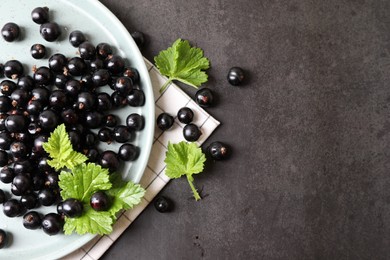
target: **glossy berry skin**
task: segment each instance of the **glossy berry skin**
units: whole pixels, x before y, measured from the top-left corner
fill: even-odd
[[[93,209],[97,211],[105,211],[109,209],[110,207],[110,202],[109,198],[106,193],[105,193],[102,191],[98,191],[91,195],[90,204]]]
[[[166,197],[162,196],[160,196],[154,200],[154,206],[156,209],[158,211],[162,213],[168,212],[172,210],[173,206],[173,204],[171,200]]]
[[[123,73],[125,67],[125,63],[122,57],[118,55],[109,55],[106,60],[105,63],[105,68],[113,75],[118,75],[122,73]]]
[[[110,54],[111,56],[113,52],[111,46],[107,43],[99,43],[96,47],[96,53],[97,57],[101,58],[102,59],[106,59]]]
[[[7,78],[15,79],[20,78],[23,74],[24,70],[23,66],[21,62],[17,60],[8,60],[4,65],[4,70],[3,68],[4,74]]]
[[[68,61],[66,57],[62,54],[58,53],[51,55],[48,62],[49,66],[50,69],[54,72],[58,73],[62,73],[67,65]]]
[[[34,211],[29,211],[31,212],[27,212],[23,217],[23,226],[27,229],[33,230],[38,229],[41,227],[42,221],[41,215],[38,212]]]
[[[30,192],[31,190],[32,184],[31,180],[28,176],[21,174],[19,174],[14,177],[12,184],[18,192],[18,194],[24,195]],[[16,193],[15,195],[17,195]]]
[[[116,142],[120,143],[124,143],[130,141],[132,137],[132,134],[130,130],[126,126],[122,125],[117,125],[119,126],[115,126],[113,130],[113,138]]]
[[[127,96],[127,104],[130,106],[136,107],[143,106],[145,102],[145,96],[143,91],[138,89],[133,89]]]
[[[83,75],[86,71],[87,69],[87,65],[84,60],[79,57],[73,57],[68,61],[67,68],[69,73],[73,76],[79,76]]]
[[[132,67],[128,67],[124,69],[123,76],[130,78],[134,84],[138,82],[140,78],[139,73],[137,69]]]
[[[53,82],[54,78],[52,71],[47,67],[46,66],[42,66],[38,68],[37,68],[33,76],[35,83],[39,86],[47,86],[51,84]]]
[[[7,217],[11,217],[11,218],[19,216],[23,214],[23,207],[19,201],[15,199],[10,199],[3,203],[3,212]]]
[[[127,77],[122,76],[117,78],[114,87],[114,89],[123,95],[128,95],[133,88],[133,83],[131,79]]]
[[[198,105],[202,107],[210,107],[213,103],[214,100],[212,91],[208,88],[203,88],[199,90],[198,90],[195,95],[195,100]]]
[[[42,219],[42,221],[41,226],[44,232],[49,235],[55,235],[61,232],[62,229],[64,224],[64,221],[60,215],[55,213],[47,213]]]
[[[33,44],[31,47],[30,52],[33,58],[36,59],[41,59],[45,57],[46,53],[46,47],[44,45],[40,44]]]
[[[20,30],[19,26],[15,23],[10,22],[8,23],[7,23],[2,27],[1,32],[3,39],[7,41],[8,42],[12,42],[18,39],[20,34]]]
[[[96,56],[96,51],[95,47],[92,43],[88,41],[84,41],[84,42],[80,44],[78,48],[79,48],[79,53],[81,58],[85,60],[91,60],[95,58]]]
[[[49,42],[53,42],[58,39],[61,34],[61,29],[59,25],[57,23],[53,22],[47,22],[49,23],[45,23],[40,26],[40,33],[43,38],[47,41]]]
[[[92,82],[93,82],[95,86],[100,87],[98,86],[103,86],[108,84],[111,78],[111,76],[108,70],[104,69],[99,69],[95,71],[92,76]]]
[[[68,217],[71,218],[75,218],[80,217],[83,213],[83,205],[81,201],[71,198],[69,198],[62,202],[62,213]]]
[[[212,158],[215,160],[223,160],[227,159],[230,155],[230,148],[225,144],[221,142],[217,141],[215,141],[208,146],[207,151],[211,158]]]
[[[242,84],[244,82],[245,78],[245,74],[243,70],[239,67],[232,67],[229,71],[227,77],[228,82],[232,85],[234,86],[238,86]]]
[[[198,140],[202,133],[201,132],[199,128],[194,124],[190,123],[190,124],[185,125],[183,129],[183,135],[186,140],[190,142],[194,142]]]
[[[6,118],[5,122],[5,126],[8,131],[12,133],[15,133],[22,132],[26,129],[27,125],[27,118],[22,115],[10,115]]]
[[[121,145],[118,151],[118,156],[121,160],[126,161],[133,161],[138,157],[139,153],[139,148],[131,144],[127,143]]]
[[[73,47],[79,47],[80,44],[86,41],[86,37],[85,36],[81,31],[77,30],[73,31],[72,31],[69,36],[69,41]]]
[[[184,124],[188,124],[192,122],[194,115],[193,111],[189,108],[188,107],[184,107],[178,110],[177,117],[179,121],[180,122]]]
[[[37,7],[32,10],[31,15],[32,20],[36,23],[39,24],[47,23],[49,20],[49,9],[46,7]]]
[[[38,194],[38,199],[41,205],[45,206],[49,206],[53,205],[57,198],[57,197],[53,190],[46,188],[41,190],[40,190]]]
[[[98,163],[102,166],[100,167],[106,168],[110,171],[108,172],[115,172],[119,167],[120,163],[118,157],[116,153],[110,150],[107,150],[101,153]]]
[[[20,201],[23,206],[27,209],[31,209],[35,208],[39,205],[38,203],[38,199],[35,193],[28,193],[28,194],[21,196]]]
[[[7,246],[8,242],[8,237],[7,232],[6,232],[2,229],[0,229],[0,249],[1,249]]]
[[[163,131],[165,131],[171,128],[174,122],[174,118],[169,114],[164,112],[158,116],[156,121],[158,128],[162,130]]]
[[[143,129],[145,124],[144,121],[144,117],[139,114],[135,113],[133,113],[128,116],[127,116],[126,120],[126,124],[129,129],[135,131],[139,131]]]

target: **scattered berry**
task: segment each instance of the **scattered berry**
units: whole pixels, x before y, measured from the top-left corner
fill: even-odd
[[[54,213],[47,213],[42,219],[41,226],[44,232],[49,235],[55,235],[62,231],[63,225],[64,225],[64,221],[62,217],[58,214]]]
[[[44,45],[40,44],[35,44],[31,47],[30,51],[33,58],[37,59],[41,59],[45,57],[46,53],[46,47]]]
[[[14,23],[10,22],[8,23],[6,23],[1,30],[2,37],[8,42],[12,42],[19,38],[20,33],[20,29],[18,25]]]
[[[42,223],[41,215],[38,212],[34,211],[30,211],[23,216],[23,226],[27,229],[35,230],[41,227]]]
[[[212,91],[208,88],[203,88],[199,90],[198,90],[195,95],[195,100],[198,105],[202,107],[210,107],[213,103],[213,95]]]
[[[174,118],[169,114],[164,112],[157,117],[157,126],[163,131],[167,130],[171,128],[174,122]]]
[[[227,159],[230,155],[230,148],[225,144],[221,142],[217,141],[210,144],[207,149],[208,152],[211,157],[212,158],[216,160],[222,160]]]
[[[110,206],[110,202],[109,198],[106,193],[102,192],[104,191],[99,191],[97,192],[96,192],[92,195],[90,200],[90,204],[93,209],[97,211],[104,211],[108,210]]]
[[[162,196],[160,196],[154,200],[154,205],[157,211],[161,212],[162,213],[168,212],[172,210],[173,208],[173,204],[171,200],[166,197]]]
[[[49,20],[49,9],[46,7],[37,7],[32,10],[31,15],[32,20],[36,23],[39,24],[47,23]]]
[[[234,86],[238,86],[242,84],[245,79],[245,75],[243,70],[239,67],[232,67],[229,71],[227,77],[228,82],[232,85]]]

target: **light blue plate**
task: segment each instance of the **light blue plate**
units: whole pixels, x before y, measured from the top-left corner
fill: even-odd
[[[16,58],[26,65],[25,69],[31,71],[32,66],[47,66],[47,59],[41,60],[34,60],[30,54],[30,47],[35,43],[43,43],[50,51],[49,55],[59,52],[71,57],[77,55],[77,50],[69,44],[68,39],[69,33],[74,30],[80,30],[84,32],[89,40],[96,45],[101,42],[106,42],[115,47],[115,53],[125,57],[128,65],[138,69],[141,79],[141,87],[145,93],[146,101],[145,105],[139,108],[127,107],[116,111],[124,125],[126,116],[132,113],[139,113],[145,117],[145,129],[138,133],[135,139],[132,143],[140,147],[141,151],[139,158],[134,163],[127,163],[121,171],[124,178],[138,182],[142,176],[148,161],[153,140],[154,122],[154,100],[151,82],[142,55],[128,32],[118,19],[105,7],[99,2],[95,0],[58,0],[54,1],[46,0],[1,0],[0,28],[7,22],[15,22],[22,28],[22,38],[16,42],[9,43],[0,38],[0,63]],[[0,250],[0,259],[28,259],[41,260],[57,259],[74,251],[92,239],[94,235],[86,235],[82,236],[76,235],[67,236],[63,235],[48,236],[41,230],[28,230],[23,227],[21,217],[15,218],[5,217],[0,206],[0,228],[10,232],[12,237],[10,246]],[[39,35],[39,26],[31,20],[31,12],[34,8],[46,6],[50,8],[50,20],[58,23],[62,29],[62,35],[60,40],[52,43],[47,42]],[[54,207],[42,207],[37,210],[43,213],[56,211]],[[117,150],[119,145],[113,144],[106,147],[108,149]],[[9,185],[0,184],[0,189],[9,189]]]

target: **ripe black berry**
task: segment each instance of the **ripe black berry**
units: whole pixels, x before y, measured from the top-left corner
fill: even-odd
[[[167,130],[172,127],[173,123],[174,123],[174,119],[170,114],[163,112],[157,117],[157,121],[156,122],[158,127],[163,131]]]
[[[40,228],[42,223],[41,215],[38,212],[34,211],[29,211],[31,212],[27,212],[23,217],[23,226],[27,229],[35,230],[36,229]]]
[[[95,47],[92,43],[88,41],[84,41],[84,42],[80,44],[78,48],[79,48],[79,53],[81,58],[85,60],[91,60],[95,58],[96,56],[96,51]]]
[[[213,94],[211,90],[207,88],[201,88],[203,89],[198,90],[195,95],[195,100],[198,105],[202,107],[210,107],[213,103]]]
[[[15,199],[9,199],[8,201],[4,202],[3,207],[3,213],[8,217],[16,217],[21,215],[22,213],[23,215],[23,207],[19,201]]]
[[[109,171],[110,172],[115,172],[119,167],[119,162],[118,157],[116,153],[110,150],[109,150],[102,152],[100,156],[99,163],[103,168],[107,168]]]
[[[154,200],[154,205],[157,211],[161,212],[162,213],[168,212],[172,210],[173,208],[173,204],[171,200],[166,197],[162,196],[160,196]]]
[[[143,129],[144,127],[144,117],[139,114],[135,113],[131,114],[126,118],[126,124],[129,129],[135,131],[139,131]]]
[[[16,79],[22,76],[24,71],[23,66],[18,60],[8,60],[4,65],[4,74],[7,78]]]
[[[202,133],[201,132],[199,128],[194,124],[191,123],[184,126],[183,131],[183,135],[186,140],[190,142],[193,142],[198,140]]]
[[[18,25],[14,23],[10,22],[4,25],[1,30],[2,37],[8,42],[12,42],[16,40],[19,37],[20,33],[20,29]]]
[[[36,59],[41,59],[45,57],[46,53],[46,47],[44,45],[40,44],[33,44],[30,50],[32,57]]]
[[[239,67],[232,67],[229,71],[227,77],[228,82],[232,85],[235,86],[241,85],[245,79],[245,75],[243,70]]]
[[[139,153],[139,148],[131,144],[127,143],[121,145],[119,149],[118,154],[119,158],[124,161],[133,161],[138,157]]]
[[[178,110],[177,117],[180,122],[184,124],[188,124],[192,122],[194,115],[193,111],[189,108],[188,107],[184,107]]]
[[[41,35],[46,41],[51,42],[52,42],[58,39],[58,38],[61,34],[61,29],[59,25],[57,23],[53,22],[47,22],[49,23],[45,23],[40,26],[40,33]]]
[[[83,211],[83,203],[78,200],[71,198],[69,198],[62,202],[62,211],[60,211],[68,217],[73,218],[79,217],[82,215]]]
[[[41,225],[44,232],[49,235],[55,235],[59,233],[62,229],[64,224],[64,221],[60,215],[55,213],[48,213],[43,217]]]
[[[49,20],[49,9],[46,7],[37,7],[32,10],[31,15],[32,20],[36,23],[39,24],[47,23]]]
[[[110,202],[109,198],[106,193],[102,192],[104,191],[99,191],[97,192],[96,192],[92,195],[90,200],[90,204],[93,209],[97,211],[105,211],[109,209],[110,207]]]
[[[207,149],[208,152],[211,157],[212,158],[216,160],[222,160],[227,159],[230,155],[230,148],[225,144],[221,142],[217,141],[210,144]]]
[[[86,41],[86,38],[84,34],[80,31],[78,30],[74,30],[76,31],[72,31],[69,36],[69,41],[73,47],[79,47],[79,45],[85,41]]]

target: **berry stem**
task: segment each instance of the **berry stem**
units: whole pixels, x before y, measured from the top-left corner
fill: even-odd
[[[169,78],[163,85],[160,89],[160,93],[164,92],[165,90],[168,86],[173,80],[173,78]]]
[[[196,201],[200,200],[201,198],[195,187],[193,183],[194,180],[192,176],[191,175],[187,175],[187,179],[193,193],[194,197]]]

